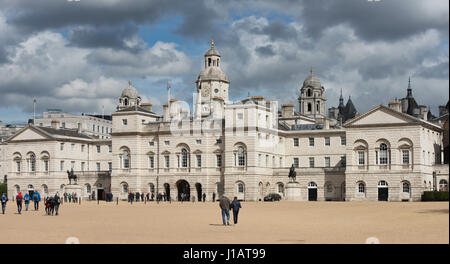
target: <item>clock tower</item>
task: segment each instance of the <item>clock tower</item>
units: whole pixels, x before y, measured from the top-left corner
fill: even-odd
[[[221,56],[219,52],[214,48],[214,41],[211,41],[211,48],[205,53],[204,58],[204,70],[201,71],[196,82],[197,88],[197,92],[199,96],[197,99],[197,107],[201,109],[201,116],[204,117],[214,113],[213,100],[216,99],[222,100],[227,103],[229,99],[228,94],[229,85],[229,81],[224,71],[220,68],[221,62]]]

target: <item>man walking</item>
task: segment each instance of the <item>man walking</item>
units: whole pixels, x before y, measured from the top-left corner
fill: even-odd
[[[22,206],[22,202],[23,198],[21,192],[18,192],[20,193],[16,196],[16,200],[18,211],[18,213],[21,214]]]
[[[58,194],[57,192],[54,197],[54,209],[57,217],[58,214],[59,206],[61,202],[61,200]]]
[[[229,225],[230,225],[229,222],[230,216],[229,212],[231,203],[229,199],[227,197],[223,196],[222,196],[219,201],[219,205],[221,209],[223,224],[224,226]],[[227,220],[225,223],[225,214],[227,216]]]
[[[7,204],[8,199],[5,193],[3,193],[1,197],[2,213],[3,215],[5,212],[6,206],[6,202]]]
[[[28,210],[29,205],[31,198],[30,196],[27,192],[24,197],[24,201],[25,207],[27,212]]]
[[[32,200],[34,201],[34,207],[35,211],[39,209],[39,202],[41,199],[40,195],[37,191],[35,192],[34,192],[32,196]]]
[[[237,225],[238,219],[238,215],[240,207],[241,209],[241,205],[240,203],[237,199],[237,197],[234,197],[234,199],[232,203],[231,202],[231,207],[233,210],[233,215],[234,225]]]
[[[213,192],[212,197],[212,202],[215,202],[216,195],[215,192]]]

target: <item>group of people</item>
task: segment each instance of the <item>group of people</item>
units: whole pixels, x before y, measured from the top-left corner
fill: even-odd
[[[153,193],[145,193],[147,194],[137,192],[135,193],[128,193],[128,202],[132,203],[134,201],[138,202],[140,201],[144,202],[145,201],[154,201],[154,197],[155,198]],[[159,195],[158,198],[156,199],[159,199]]]
[[[25,206],[25,211],[28,211],[29,206],[30,202],[34,202],[34,210],[37,211],[39,210],[39,203],[41,199],[39,192],[33,192],[31,195],[27,192],[24,196],[20,191],[15,198],[16,204],[17,206],[18,214],[22,214],[23,203]],[[48,215],[53,214],[55,211],[57,216],[58,214],[59,204],[62,203],[57,192],[54,197],[48,197],[44,199],[45,210]],[[9,200],[5,193],[3,193],[0,198],[2,207],[2,214],[5,214],[6,206]]]
[[[78,197],[77,193],[66,193],[66,191],[63,195],[64,199],[64,202],[67,202],[67,200],[70,204],[70,202],[77,203],[79,201],[79,197]]]

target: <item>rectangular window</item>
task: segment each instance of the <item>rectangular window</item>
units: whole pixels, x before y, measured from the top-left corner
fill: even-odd
[[[84,152],[85,146],[86,145],[81,145],[81,152]]]
[[[95,125],[92,125],[92,131],[96,132],[95,131]]]
[[[60,143],[60,150],[63,151],[64,149],[64,143]]]
[[[346,145],[346,137],[345,136],[341,136],[341,145]]]
[[[409,150],[402,150],[402,156],[403,164],[409,164]]]
[[[314,157],[310,157],[309,160],[309,166],[310,168],[314,168]]]
[[[294,167],[296,168],[299,168],[299,158],[295,158],[293,159],[294,163]]]
[[[200,140],[196,140],[196,144],[201,144],[203,142]]]
[[[20,161],[16,161],[16,171],[19,172],[21,171],[21,162]]]
[[[341,156],[341,164],[342,166],[346,166],[346,156]]]
[[[64,171],[64,161],[60,161],[60,170],[63,171]]]
[[[100,132],[100,126],[97,125],[97,132]]]
[[[221,166],[222,168],[222,155],[216,155],[216,166],[220,168]]]
[[[216,139],[216,144],[221,144],[222,142],[222,140],[220,139]]]
[[[112,145],[108,145],[109,151],[111,154],[112,150]]]
[[[315,138],[311,137],[309,139],[309,146],[314,146],[314,139]]]
[[[65,122],[62,122],[62,128],[65,128],[66,127]]]
[[[44,160],[43,162],[44,164],[44,171],[47,172],[49,171],[49,161],[48,160]]]
[[[279,159],[279,166],[280,168],[283,167],[283,159],[281,156]]]
[[[104,127],[102,125],[102,135],[104,132]]]
[[[112,170],[112,162],[108,162],[108,168],[111,173]]]
[[[243,113],[238,113],[237,116],[238,119],[241,120],[243,119]]]
[[[171,143],[169,141],[164,141],[165,145],[167,146]]]
[[[127,119],[122,119],[122,121],[123,125],[127,125]],[[95,130],[95,124],[94,126],[94,132]]]
[[[364,165],[365,163],[365,152],[363,151],[359,151],[358,154],[358,165]]]
[[[149,156],[149,168],[154,168],[154,157],[153,156]]]
[[[98,144],[96,147],[97,149],[97,153],[100,153],[101,148]]]
[[[101,167],[99,162],[96,163],[97,171],[100,171]]]
[[[260,154],[258,154],[258,165],[261,166],[262,166],[262,155]]]
[[[169,160],[169,156],[167,154],[165,157],[164,155],[165,163],[165,168],[169,168],[170,164]]]
[[[85,162],[81,162],[81,171],[84,171],[85,169]]]
[[[330,167],[330,157],[325,157],[325,167],[328,168]]]
[[[154,142],[152,141],[150,141],[149,144],[150,147],[154,146]]]
[[[294,138],[293,140],[294,144],[294,147],[298,147],[299,145],[299,139],[298,138]]]
[[[330,146],[330,137],[325,137],[325,146]]]
[[[75,144],[71,144],[71,151],[74,151],[75,149]]]
[[[202,162],[201,157],[201,155],[196,155],[197,165],[198,168],[201,168],[202,164],[201,166],[201,160]]]

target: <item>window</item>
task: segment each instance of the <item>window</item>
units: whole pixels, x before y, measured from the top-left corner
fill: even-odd
[[[445,179],[441,179],[443,180],[440,180],[439,185],[439,191],[448,191],[448,183]]]
[[[71,144],[71,151],[74,151],[75,149],[75,144]]]
[[[46,158],[43,162],[44,171],[47,172],[49,171],[49,162]]]
[[[35,172],[36,170],[36,159],[34,154],[31,154],[30,157],[29,161],[30,163],[30,170],[31,172]]]
[[[280,168],[283,167],[283,159],[281,156],[279,159],[279,166]]]
[[[410,191],[410,187],[409,183],[405,182],[404,181],[402,185],[403,189],[402,187],[404,193],[409,193]]]
[[[100,127],[101,126],[97,125],[97,132],[100,132]]]
[[[365,163],[365,152],[363,151],[359,151],[358,154],[358,165],[364,165]]]
[[[325,146],[330,146],[330,137],[325,137]]]
[[[220,168],[221,166],[222,168],[222,155],[216,155],[216,166]]]
[[[220,139],[216,139],[216,144],[221,144],[222,142],[222,140]]]
[[[149,156],[149,168],[154,168],[154,157],[153,156]]]
[[[341,166],[346,166],[346,156],[341,156]]]
[[[283,184],[279,183],[278,186],[278,193],[283,193],[284,192],[284,188]]]
[[[238,193],[243,193],[244,191],[244,187],[243,183],[239,183],[238,186]]]
[[[314,139],[315,138],[311,137],[309,139],[309,146],[314,146]]]
[[[295,158],[293,159],[294,163],[294,167],[296,168],[299,168],[299,158]]]
[[[122,168],[129,169],[130,167],[130,159],[129,152],[127,150],[123,150],[121,157],[122,161],[121,160],[122,166]]]
[[[62,122],[62,126],[60,127],[65,128],[66,127],[65,122]]]
[[[245,152],[243,147],[239,147],[238,150],[238,166],[245,166]]]
[[[314,157],[310,157],[309,160],[309,166],[310,168],[314,168]]]
[[[164,155],[165,163],[165,168],[169,168],[170,166],[169,157],[167,154],[165,157]]]
[[[292,139],[295,141],[293,141],[294,143],[294,147],[298,147],[299,145],[299,139],[297,138]]]
[[[154,142],[152,141],[150,141],[149,144],[150,147],[154,146]]]
[[[381,144],[380,145],[380,164],[383,165],[387,164],[388,162],[387,145],[383,143]]]
[[[363,183],[359,183],[358,186],[358,192],[361,193],[365,193],[365,184]]]
[[[84,171],[85,169],[85,162],[81,162],[81,171]]]
[[[122,184],[122,193],[128,193],[128,185],[126,184]]]
[[[262,154],[258,154],[258,165],[261,166],[262,166]]]
[[[112,169],[112,162],[108,162],[108,169],[111,173]]]
[[[104,132],[104,127],[102,125],[101,131],[102,129],[102,135]]]
[[[346,145],[346,137],[345,136],[341,136],[341,145]]]
[[[123,125],[127,125],[127,119],[122,119],[122,121]],[[95,130],[95,124],[94,126],[94,132]]]
[[[325,157],[325,167],[328,168],[330,167],[330,157]]]
[[[21,171],[21,162],[20,161],[16,161],[16,171],[19,172]]]
[[[409,150],[402,150],[402,158],[403,164],[409,164]]]
[[[84,152],[85,146],[86,145],[81,145],[81,152]]]
[[[97,171],[100,171],[101,169],[101,164],[98,162],[96,163]]]
[[[188,155],[187,150],[183,148],[181,151],[181,167],[186,168],[188,167]]]
[[[60,150],[63,151],[64,149],[64,143],[60,143]]]
[[[327,193],[332,193],[333,191],[333,185],[332,184],[328,184],[327,183],[326,188]]]
[[[196,140],[196,144],[201,144],[202,141],[200,140]]]
[[[169,146],[170,142],[168,141],[164,141],[164,144],[167,146]]]
[[[93,125],[92,130],[94,133],[95,131],[95,125]]]
[[[64,171],[64,161],[60,161],[60,170],[63,171]]]
[[[243,119],[243,113],[238,113],[237,116],[238,119],[241,120]]]
[[[312,107],[311,103],[308,103],[307,106],[307,111],[310,112],[312,111]]]
[[[109,152],[111,153],[112,151],[112,145],[108,145]]]
[[[196,155],[197,165],[198,168],[201,168],[201,163],[202,159],[201,161],[201,155]]]

